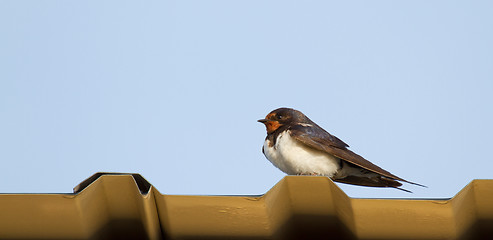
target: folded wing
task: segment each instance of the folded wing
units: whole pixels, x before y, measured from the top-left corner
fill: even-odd
[[[349,163],[378,174],[382,176],[376,178],[348,177],[341,179],[333,179],[336,181],[358,185],[378,187],[392,187],[396,188],[403,185],[395,180],[425,187],[426,186],[408,181],[396,176],[372,163],[355,153],[345,148],[349,146],[336,137],[330,134],[318,126],[314,127],[306,127],[301,125],[297,125],[290,128],[292,137],[306,145],[315,149],[328,153]],[[408,190],[400,189],[406,191]]]

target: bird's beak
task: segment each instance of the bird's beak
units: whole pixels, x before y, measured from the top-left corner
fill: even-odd
[[[267,119],[259,119],[258,122],[259,122],[264,124],[270,120]]]

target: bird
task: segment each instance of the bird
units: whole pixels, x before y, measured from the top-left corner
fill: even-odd
[[[301,112],[295,109],[282,107],[272,111],[263,119],[259,119],[258,122],[262,123],[266,126],[267,134],[262,149],[263,154],[271,163],[282,171],[289,175],[302,175],[325,176],[337,182],[348,184],[371,187],[388,187],[397,189],[411,193],[411,191],[401,187],[403,182],[423,187],[427,187],[426,186],[403,179],[383,169],[348,149],[349,145],[328,132],[311,120]]]

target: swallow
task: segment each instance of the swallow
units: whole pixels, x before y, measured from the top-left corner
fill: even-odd
[[[265,125],[267,133],[262,149],[263,154],[273,165],[289,175],[305,175],[326,176],[337,182],[362,186],[375,187],[389,187],[408,192],[412,192],[401,187],[403,182],[423,187],[427,186],[405,180],[381,168],[348,149],[349,145],[320,127],[301,112],[297,110],[289,108],[280,108],[271,112],[263,119],[257,121]]]

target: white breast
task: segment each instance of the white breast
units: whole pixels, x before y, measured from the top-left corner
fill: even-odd
[[[289,131],[285,131],[277,136],[276,144],[272,147],[269,147],[269,140],[266,140],[263,147],[265,155],[270,162],[284,172],[291,175],[300,174],[314,174],[332,177],[340,167],[338,159],[324,152],[313,149],[294,139],[290,135]]]

